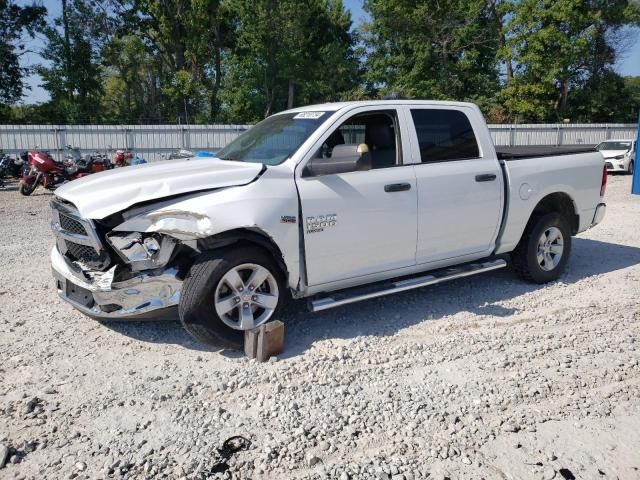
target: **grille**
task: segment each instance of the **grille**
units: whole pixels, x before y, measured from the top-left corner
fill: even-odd
[[[86,235],[87,233],[82,223],[64,214],[60,213],[59,215],[60,221],[60,225],[62,229],[68,232],[81,235]]]
[[[88,246],[77,244],[66,240],[67,253],[77,260],[80,260],[86,262],[96,262],[100,261],[100,256],[94,248]]]

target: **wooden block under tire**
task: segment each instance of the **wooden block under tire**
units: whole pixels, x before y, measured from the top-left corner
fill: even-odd
[[[244,342],[244,349],[245,355],[249,358],[254,358],[261,362],[266,362],[269,358],[282,352],[284,343],[284,323],[278,320],[275,320],[262,325],[252,330],[245,331]]]

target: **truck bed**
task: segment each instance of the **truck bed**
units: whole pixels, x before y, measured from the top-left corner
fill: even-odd
[[[498,159],[507,161],[541,157],[558,156],[590,152],[596,151],[595,146],[589,145],[571,145],[567,146],[517,146],[513,147],[501,146],[496,146],[496,150]]]

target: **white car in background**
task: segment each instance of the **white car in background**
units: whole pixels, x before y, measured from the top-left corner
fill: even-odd
[[[636,154],[636,140],[621,139],[619,140],[608,140],[603,142],[596,146],[596,150],[600,151],[605,159],[607,170],[611,172],[625,172],[629,174],[633,174],[634,161]]]

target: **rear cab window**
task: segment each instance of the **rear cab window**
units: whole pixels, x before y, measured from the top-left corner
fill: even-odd
[[[429,163],[447,161],[472,159],[480,157],[478,143],[469,119],[463,111],[448,109],[422,109],[412,108],[411,113],[417,136],[421,163]]]

